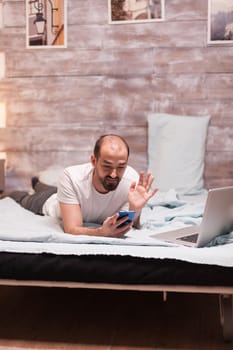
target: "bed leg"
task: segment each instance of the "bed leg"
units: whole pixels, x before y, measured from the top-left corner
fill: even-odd
[[[219,295],[220,315],[220,319],[223,331],[223,336],[225,341],[230,342],[233,340],[233,295],[228,295],[222,294],[224,295]]]
[[[167,300],[167,292],[165,291],[163,291],[163,301],[166,302]]]

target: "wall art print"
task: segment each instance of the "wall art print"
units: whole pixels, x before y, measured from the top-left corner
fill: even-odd
[[[112,24],[132,23],[149,22],[160,21],[164,20],[164,0],[108,0],[109,23]]]
[[[67,33],[66,6],[67,8],[66,0],[26,0],[26,47],[31,48],[62,48],[66,47],[67,43]]]
[[[208,0],[208,44],[233,44],[233,0]]]

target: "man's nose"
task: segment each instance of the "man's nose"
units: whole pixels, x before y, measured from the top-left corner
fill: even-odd
[[[113,178],[116,178],[117,176],[117,170],[116,169],[112,169],[110,176]]]

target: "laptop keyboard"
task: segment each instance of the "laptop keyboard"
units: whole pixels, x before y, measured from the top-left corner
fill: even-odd
[[[194,234],[181,237],[179,237],[179,240],[183,240],[184,241],[196,243],[198,238],[198,233],[194,233]]]

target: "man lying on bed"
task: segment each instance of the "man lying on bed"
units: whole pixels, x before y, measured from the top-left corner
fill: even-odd
[[[96,142],[90,163],[72,166],[65,169],[59,181],[58,188],[43,184],[36,178],[32,178],[32,183],[35,193],[31,195],[26,192],[18,191],[13,192],[7,195],[19,203],[26,209],[30,210],[37,214],[62,218],[64,231],[71,234],[80,234],[115,237],[120,237],[126,234],[132,227],[140,228],[140,214],[142,209],[151,197],[155,194],[157,190],[151,190],[151,186],[154,179],[150,173],[145,174],[143,173],[138,174],[133,168],[128,165],[129,151],[129,147],[126,141],[121,137],[117,135],[110,134],[101,136]],[[117,221],[120,210],[131,210],[136,212],[134,222],[119,226],[128,219],[123,217]],[[85,226],[85,223],[94,223],[99,225],[92,227]]]

